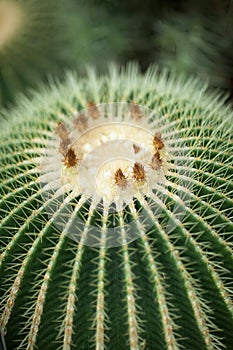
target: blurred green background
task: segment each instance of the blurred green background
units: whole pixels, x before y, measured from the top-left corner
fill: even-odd
[[[101,72],[105,72],[108,62],[117,62],[122,65],[129,61],[137,61],[143,72],[150,64],[155,63],[181,73],[198,75],[209,82],[211,87],[216,87],[229,92],[229,100],[233,99],[233,0],[198,0],[194,1],[186,0],[146,0],[142,1],[136,0],[119,1],[105,0],[0,0],[0,108],[9,107],[20,97],[20,92],[30,94],[30,89],[38,87],[42,81],[45,82],[54,77],[62,79],[67,69],[75,69],[82,75],[87,64],[92,64]]]

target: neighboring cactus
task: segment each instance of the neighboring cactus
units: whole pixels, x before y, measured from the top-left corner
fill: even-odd
[[[93,64],[103,71],[106,66],[105,59],[119,61],[128,48],[130,39],[128,27],[131,23],[128,18],[109,18],[108,14],[103,7],[90,6],[71,0],[0,0],[0,108],[9,106],[16,100],[19,93],[28,92],[31,87],[36,88],[41,81],[48,81],[51,76],[63,78],[65,68],[76,67],[81,73],[85,64]]]
[[[7,348],[32,350],[77,349],[141,350],[170,349],[201,350],[232,349],[233,339],[232,277],[233,263],[232,253],[233,211],[233,171],[232,110],[224,105],[219,93],[208,93],[206,85],[195,79],[177,79],[166,72],[151,68],[142,76],[136,66],[129,66],[124,72],[111,65],[109,76],[99,77],[89,69],[86,78],[79,79],[70,73],[64,85],[57,85],[36,94],[31,102],[26,99],[14,110],[2,118],[0,136],[1,144],[0,257],[0,325],[4,331]],[[88,153],[107,143],[110,147],[105,153],[101,152],[96,157],[109,154],[109,162],[117,158],[113,172],[104,159],[98,176],[88,181],[92,167]],[[116,157],[116,149],[120,151],[121,143],[126,153],[128,144],[135,159],[130,167]],[[85,244],[88,234],[94,228],[93,234],[100,233],[98,244]],[[109,245],[106,235],[111,228],[117,229],[116,241]],[[127,242],[128,228],[131,224],[134,237]],[[102,208],[96,201],[102,194],[104,199]],[[117,147],[112,147],[111,141],[120,141]],[[83,194],[93,196],[90,203]],[[116,204],[108,211],[111,200]],[[106,173],[112,175],[112,182],[106,177]],[[76,228],[78,218],[83,225]],[[85,167],[79,165],[86,160]],[[127,202],[125,208],[121,199]]]
[[[157,60],[178,73],[183,72],[190,74],[196,73],[203,79],[208,80],[212,86],[220,86],[224,88],[231,88],[232,84],[233,68],[232,64],[233,56],[232,48],[233,38],[232,26],[233,22],[233,7],[229,5],[229,9],[224,11],[221,16],[218,15],[206,17],[206,9],[204,15],[198,12],[192,11],[188,14],[171,12],[165,17],[156,23],[156,30],[155,43],[159,48],[159,52],[156,56]]]
[[[24,91],[29,87],[36,85],[49,74],[59,74],[62,70],[64,63],[68,64],[67,37],[65,22],[62,12],[66,12],[66,8],[63,5],[63,0],[32,0],[0,0],[0,108],[7,106],[15,99],[17,93]]]
[[[133,46],[137,36],[137,29],[135,25],[133,25],[133,20],[126,15],[120,15],[113,11],[108,11],[105,5],[101,4],[94,4],[87,1],[86,2],[73,0],[68,8],[68,12],[66,16],[67,28],[67,32],[69,39],[69,47],[73,61],[74,66],[79,69],[84,66],[93,64],[99,70],[104,71],[106,68],[106,61],[110,61],[119,62],[126,61],[130,50],[129,48]]]

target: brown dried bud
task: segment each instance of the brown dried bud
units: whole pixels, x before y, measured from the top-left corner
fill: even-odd
[[[68,138],[68,132],[66,127],[64,123],[63,122],[59,122],[57,126],[56,131],[60,139],[63,140]]]
[[[68,152],[67,152],[63,161],[64,163],[68,168],[71,167],[75,166],[78,162],[78,159],[73,149],[71,148],[69,148]]]
[[[142,115],[142,113],[140,107],[132,101],[130,104],[130,107],[131,117],[137,121],[141,119]]]
[[[137,181],[141,182],[145,180],[145,173],[144,166],[137,162],[136,162],[133,167],[133,178]]]
[[[91,102],[88,102],[88,112],[89,116],[93,119],[98,119],[100,117],[100,113],[96,105],[93,101],[89,101]]]
[[[153,145],[156,151],[157,150],[162,150],[160,149],[164,148],[164,143],[161,136],[161,133],[157,132],[156,132],[153,139]]]
[[[140,152],[141,150],[142,149],[138,146],[134,144],[133,145],[134,153],[136,154]]]
[[[83,114],[81,114],[75,119],[74,123],[77,128],[80,132],[82,132],[86,130],[88,126],[88,121],[87,117]]]
[[[56,131],[60,139],[60,143],[59,152],[64,155],[66,154],[68,150],[68,146],[71,142],[71,141],[69,137],[67,129],[64,123],[63,122],[59,122],[57,126]]]
[[[122,188],[126,187],[127,183],[127,179],[125,175],[123,173],[120,167],[118,170],[117,169],[114,175],[114,179],[116,184],[117,185]]]
[[[162,164],[162,159],[161,159],[159,151],[158,151],[153,155],[152,159],[151,164],[152,169],[157,170],[159,170],[161,168]]]

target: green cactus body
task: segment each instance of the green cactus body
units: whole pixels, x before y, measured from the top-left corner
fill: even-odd
[[[0,244],[0,326],[4,330],[7,349],[64,349],[154,350],[169,349],[202,350],[232,349],[233,339],[232,275],[233,265],[232,251],[233,173],[232,113],[230,108],[225,106],[219,94],[207,92],[207,86],[195,79],[178,79],[166,72],[152,67],[142,76],[137,67],[131,64],[125,71],[111,66],[108,75],[99,77],[89,68],[85,79],[69,74],[64,85],[55,85],[35,94],[32,101],[25,99],[18,108],[3,116],[1,126],[1,189],[0,212],[1,217]],[[97,149],[95,141],[102,137],[101,147],[109,140],[130,140],[135,159],[140,156],[141,147],[146,150],[138,161],[130,165],[120,159],[115,168],[107,167],[100,171],[100,185],[96,185],[98,196],[88,191],[92,184],[87,180],[81,188],[76,186],[83,155],[78,153],[81,138],[76,144],[77,128],[90,121],[98,124],[97,135],[89,137],[88,148]],[[119,130],[110,121],[116,114],[107,110],[109,101],[116,107]],[[113,227],[117,234],[116,244],[109,244],[107,235]],[[90,245],[86,242],[92,231],[98,234],[98,240]],[[75,234],[77,219],[83,222],[77,238]],[[72,130],[64,127],[71,121],[77,121]],[[104,174],[110,172],[113,179],[111,184]],[[146,162],[148,152],[154,152],[150,161]],[[129,224],[134,235],[128,240]],[[137,127],[146,131],[134,131]],[[126,122],[131,125],[128,132]],[[116,204],[110,211],[111,203]],[[102,195],[101,206],[98,201]]]

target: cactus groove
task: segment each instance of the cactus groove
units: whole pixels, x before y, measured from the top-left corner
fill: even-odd
[[[195,78],[179,78],[152,66],[143,76],[136,65],[130,65],[123,69],[111,65],[107,76],[99,76],[88,67],[86,77],[81,78],[69,73],[65,83],[53,83],[39,93],[35,93],[32,101],[24,98],[16,109],[1,115],[0,146],[1,153],[0,218],[0,325],[4,332],[7,349],[48,350],[60,349],[67,350],[81,349],[138,350],[205,350],[232,349],[233,339],[232,273],[233,269],[232,243],[233,223],[233,172],[232,109],[224,104],[224,98],[217,92],[209,92],[207,85]],[[40,180],[40,164],[49,140],[53,137],[58,123],[67,121],[78,112],[90,105],[90,100],[96,104],[112,102],[134,102],[156,112],[166,122],[161,126],[162,136],[166,145],[174,150],[174,166],[167,170],[166,185],[158,184],[157,191],[148,196],[144,194],[138,195],[127,205],[128,215],[121,208],[114,215],[118,223],[118,232],[122,244],[111,248],[106,246],[106,233],[112,222],[108,210],[104,208],[98,220],[101,247],[85,246],[86,237],[96,213],[92,202],[88,203],[81,194],[77,199],[72,213],[61,231],[56,223],[66,204],[61,202],[50,216],[48,210],[52,200],[43,196]],[[72,240],[67,233],[76,215],[83,215],[84,224],[79,241]],[[131,220],[139,237],[131,242],[127,242],[125,226],[126,220]],[[125,186],[125,177],[119,170],[115,176],[119,184]],[[157,135],[156,143],[163,147],[163,143]],[[156,165],[162,160],[157,156]]]

